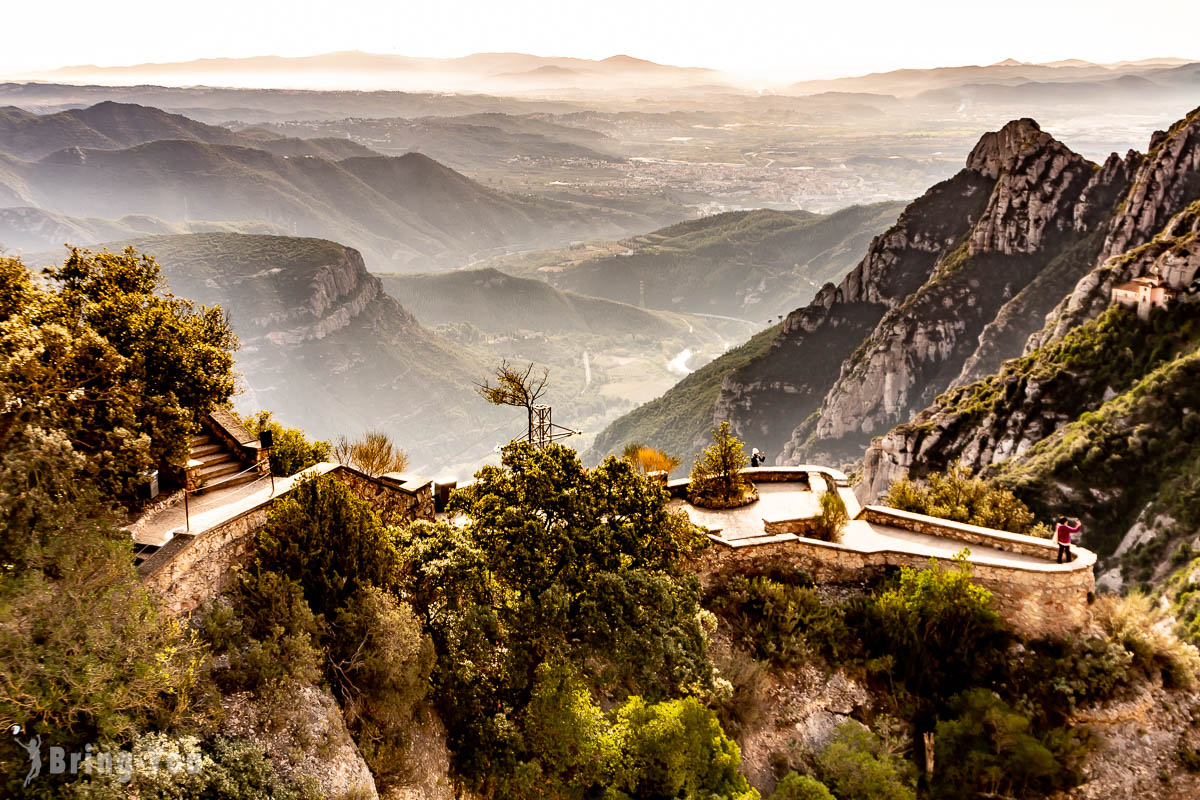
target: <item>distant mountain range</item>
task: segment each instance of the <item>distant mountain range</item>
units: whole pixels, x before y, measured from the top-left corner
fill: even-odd
[[[423,58],[349,51],[301,57],[269,56],[203,59],[184,62],[102,67],[92,65],[70,66],[29,77],[59,81],[91,81],[107,83],[138,83],[157,82],[286,88],[343,86],[347,87],[489,91],[558,88],[573,88],[606,91],[655,88],[664,89],[704,85],[731,85],[730,77],[716,70],[670,66],[619,54],[600,60],[562,57],[543,57],[517,53],[481,53],[458,58]]]
[[[825,216],[803,211],[762,210],[731,212],[691,220],[613,244],[595,254],[572,249],[498,259],[496,265],[515,274],[535,276],[573,292],[651,308],[753,319],[761,324],[808,301],[823,283],[839,278],[852,267],[873,236],[885,230],[905,204],[897,202],[851,207]]]
[[[878,93],[903,98],[952,87],[984,84],[1014,86],[1032,83],[1101,83],[1125,76],[1139,76],[1149,85],[1185,85],[1194,83],[1195,67],[1200,67],[1200,59],[1161,58],[1105,64],[1077,60],[1070,60],[1044,64],[1019,62],[1010,59],[993,65],[946,67],[927,69],[904,69],[860,76],[797,82],[788,87],[788,93],[807,95],[827,92]]]
[[[343,138],[300,138],[287,137],[261,129],[246,129],[236,132],[150,107],[106,101],[87,108],[70,110],[48,115],[33,114],[12,106],[0,108],[0,150],[23,159],[38,159],[65,148],[122,149],[159,140],[182,140],[261,149],[285,157],[314,156],[334,161],[352,157],[379,155],[369,148]]]
[[[373,155],[369,149],[341,140],[284,138],[266,132],[230,131],[141,106],[104,103],[88,109],[40,117],[10,108],[0,114],[0,154],[0,177],[0,206],[45,208],[68,217],[114,218],[126,215],[147,215],[174,221],[257,221],[296,234],[314,235],[351,243],[382,268],[400,270],[456,267],[494,251],[553,245],[580,238],[619,235],[653,226],[651,221],[634,213],[494,191],[418,153],[394,157]]]

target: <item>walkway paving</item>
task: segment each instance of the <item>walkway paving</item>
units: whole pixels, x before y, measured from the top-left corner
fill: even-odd
[[[131,527],[136,544],[160,547],[180,533],[195,535],[212,528],[289,491],[299,478],[310,473],[322,474],[338,467],[333,463],[322,463],[298,474],[285,478],[275,477],[273,489],[270,477],[265,476],[251,483],[224,489],[218,489],[189,497],[186,512],[184,503],[180,502],[137,520]]]
[[[1009,566],[1042,566],[1055,563],[1049,559],[1006,551],[979,544],[968,544],[961,541],[915,532],[856,519],[849,522],[843,532],[842,545],[865,552],[886,551],[896,551],[930,557],[952,558],[965,548],[970,548],[969,561],[976,563]]]
[[[699,508],[683,500],[673,500],[670,505],[674,508],[684,508],[692,522],[730,541],[765,536],[764,521],[794,519],[816,516],[820,512],[819,495],[802,484],[790,483],[761,483],[756,486],[759,492],[759,500],[751,505],[735,509],[713,510]]]
[[[769,536],[764,527],[765,522],[812,518],[820,513],[819,493],[800,483],[759,483],[757,487],[761,498],[752,505],[730,510],[711,510],[698,508],[683,500],[672,500],[671,507],[684,509],[693,523],[728,541],[741,541]],[[872,523],[862,519],[851,519],[843,531],[842,546],[865,552],[892,551],[930,557],[951,558],[967,547],[970,551],[969,560],[974,563],[1038,568],[1055,565],[1053,559],[1011,552],[981,544],[967,544],[958,540]],[[843,489],[838,491],[846,501],[851,517],[859,515],[860,507],[849,489]],[[820,482],[810,478],[814,485],[821,486]]]

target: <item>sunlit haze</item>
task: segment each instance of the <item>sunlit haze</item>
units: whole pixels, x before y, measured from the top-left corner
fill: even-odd
[[[454,57],[481,52],[513,52],[598,59],[622,53],[667,64],[710,67],[771,80],[822,78],[901,68],[993,63],[1006,58],[1042,62],[1073,58],[1104,62],[1167,56],[1200,57],[1195,31],[1200,29],[1200,4],[1190,0],[1164,0],[1147,7],[1117,0],[1012,0],[1001,5],[942,0],[897,3],[892,0],[858,0],[836,3],[780,2],[776,0],[661,2],[630,0],[590,3],[537,0],[461,0],[441,3],[347,0],[338,3],[309,0],[217,0],[197,5],[128,0],[101,3],[74,1],[62,3],[7,3],[5,47],[0,52],[0,76],[11,78],[70,65],[118,65],[260,55],[297,56],[348,50],[430,57]],[[1137,35],[1130,22],[1151,12],[1171,22],[1154,26],[1154,37]]]

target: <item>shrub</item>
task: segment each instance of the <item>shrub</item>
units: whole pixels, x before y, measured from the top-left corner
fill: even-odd
[[[335,476],[309,476],[300,480],[286,496],[277,500],[258,536],[257,559],[262,569],[285,575],[299,584],[313,613],[331,620],[360,587],[370,585],[386,590],[395,588],[399,575],[399,558],[392,533],[382,525],[374,511]]]
[[[1200,676],[1200,655],[1195,646],[1179,640],[1169,628],[1168,614],[1143,593],[1132,592],[1124,596],[1105,594],[1100,596],[1094,606],[1094,619],[1107,634],[1132,654],[1134,664],[1150,674],[1160,673],[1166,686],[1192,689]]]
[[[793,771],[788,773],[778,784],[770,800],[836,800],[825,785],[811,776],[799,774]]]
[[[915,800],[915,767],[883,738],[856,722],[848,721],[841,724],[828,744],[816,758],[820,781],[840,800]]]
[[[1018,533],[1028,533],[1035,525],[1035,516],[1011,491],[999,487],[972,475],[962,466],[952,466],[947,472],[929,474],[926,485],[920,485],[906,477],[893,482],[879,503],[893,508],[990,528]]]
[[[679,466],[681,460],[663,451],[635,443],[627,445],[622,452],[622,457],[634,464],[642,474],[661,472],[669,474]]]
[[[766,666],[738,648],[726,648],[714,652],[714,664],[718,680],[712,703],[721,721],[723,729],[740,741],[744,735],[755,728],[764,716],[767,709],[770,683]]]
[[[971,581],[970,568],[963,554],[956,568],[941,568],[932,559],[929,570],[902,568],[896,585],[857,605],[848,621],[860,636],[868,658],[890,659],[891,674],[918,697],[935,700],[957,694],[987,672],[1004,648],[1007,637],[999,617],[991,607],[991,593]]]
[[[750,577],[734,574],[719,582],[709,593],[707,605],[730,624],[736,639],[746,645],[758,657],[783,666],[795,666],[804,662],[812,652],[833,660],[848,649],[846,628],[841,612],[822,603],[814,589],[806,586],[789,586],[765,577]]]
[[[407,732],[418,704],[425,698],[433,662],[432,642],[422,632],[420,624],[410,606],[369,585],[356,593],[331,623],[328,661],[330,681],[342,703],[343,712],[364,756],[376,775],[386,774],[395,768],[407,747]]]
[[[156,800],[258,800],[269,797],[273,800],[316,800],[322,795],[312,783],[292,784],[277,775],[261,745],[250,741],[218,738],[204,745],[193,737],[170,739],[155,734],[137,737],[131,748],[134,764],[143,764],[145,759],[160,758],[157,769],[138,768],[132,771],[131,779],[123,784],[119,774],[73,779],[56,789],[55,797],[67,800],[126,800],[131,797],[152,798]],[[168,757],[183,765],[192,763],[194,771],[179,769],[173,775],[166,767]]]
[[[1037,640],[1027,643],[1023,654],[1009,664],[1008,684],[1013,697],[1043,725],[1060,724],[1076,710],[1111,698],[1118,687],[1127,683],[1132,656],[1123,646],[1105,637],[1090,636],[1082,638]]]
[[[820,495],[820,506],[821,512],[817,519],[811,534],[814,538],[830,542],[841,542],[843,530],[849,519],[848,512],[844,502],[837,491],[831,488]]]
[[[403,473],[411,463],[408,454],[393,442],[388,434],[379,430],[368,430],[356,440],[349,440],[343,436],[338,437],[332,448],[333,456],[339,463],[353,467],[372,477],[394,472]]]
[[[1085,750],[1080,733],[1062,730],[1040,737],[1031,730],[1031,721],[1011,708],[992,692],[978,688],[967,691],[952,703],[956,717],[937,722],[935,738],[935,770],[932,789],[935,797],[960,798],[967,794],[991,797],[1041,797],[1077,784],[1082,777],[1077,765]]]
[[[219,680],[230,691],[247,690],[262,694],[273,694],[292,681],[315,682],[321,678],[324,654],[319,644],[320,624],[311,611],[297,582],[275,572],[253,570],[236,572],[230,592],[204,606],[199,615],[201,626],[216,653],[228,655],[228,668],[217,675]]]
[[[113,529],[105,519],[89,519],[95,510],[74,506],[62,509],[72,517],[29,561],[40,566],[17,573],[0,571],[0,719],[18,723],[62,747],[81,749],[85,742],[123,741],[144,729],[175,730],[206,725],[212,710],[204,703],[208,655],[203,643],[184,623],[166,613],[136,575],[128,535]],[[0,794],[7,796],[17,778],[27,764],[5,759],[0,765]]]
[[[270,465],[273,474],[277,476],[290,476],[328,459],[331,452],[329,444],[324,441],[309,441],[303,429],[286,427],[274,419],[271,411],[260,411],[256,414],[240,417],[240,420],[251,434],[258,436],[265,430],[271,430],[273,437],[273,444],[269,453]]]
[[[696,505],[712,508],[733,507],[751,502],[758,497],[752,485],[741,473],[748,463],[744,450],[744,444],[730,432],[730,424],[726,421],[712,432],[714,443],[706,449],[696,461],[690,474],[689,499]]]

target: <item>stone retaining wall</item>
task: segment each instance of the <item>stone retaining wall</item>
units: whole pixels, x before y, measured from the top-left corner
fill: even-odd
[[[1060,565],[1053,562],[1056,546],[1033,539],[870,506],[862,515],[869,521],[962,540],[966,546],[972,543],[1047,557],[1045,565],[1011,566],[971,563],[973,580],[993,593],[993,607],[1017,633],[1026,637],[1067,636],[1091,627],[1091,604],[1094,599],[1094,553],[1075,547],[1077,557],[1072,563]],[[716,574],[729,571],[755,571],[774,563],[801,567],[820,583],[860,582],[880,576],[888,570],[903,567],[926,569],[934,562],[943,569],[957,566],[952,560],[890,550],[866,551],[785,533],[732,542],[710,535],[710,544],[701,555],[696,566],[703,582],[710,583]]]
[[[138,568],[144,584],[158,592],[171,612],[178,614],[191,612],[204,602],[218,595],[228,587],[232,567],[248,563],[253,555],[256,532],[265,524],[270,511],[276,502],[288,494],[282,493],[196,535],[178,535],[144,561]],[[433,486],[428,480],[422,483],[396,474],[373,478],[344,465],[337,465],[325,472],[345,482],[355,494],[371,505],[387,524],[399,524],[416,519],[433,519]]]

